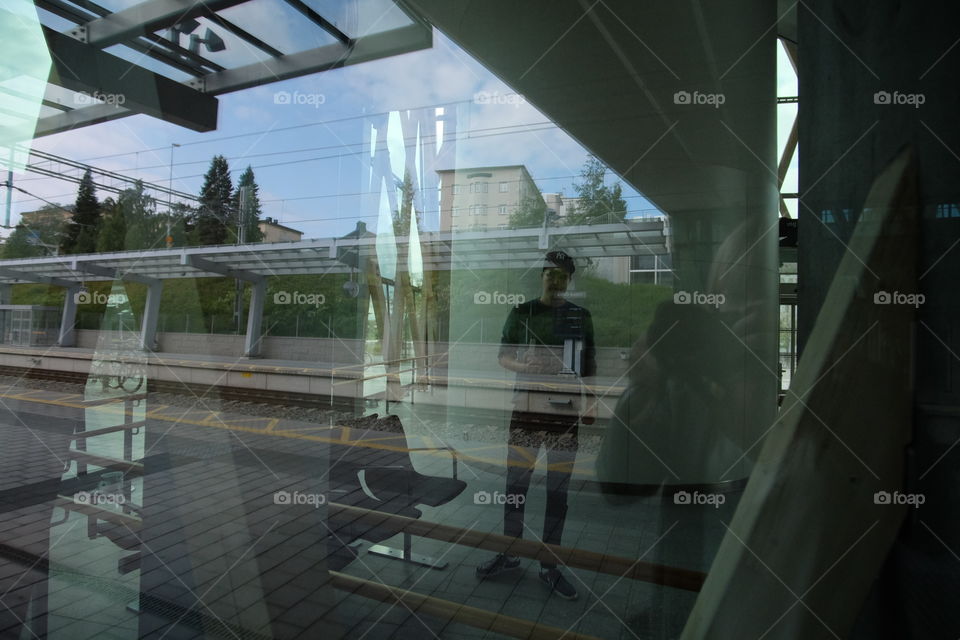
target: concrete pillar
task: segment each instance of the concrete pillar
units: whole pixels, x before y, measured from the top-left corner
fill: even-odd
[[[148,285],[147,295],[144,308],[141,328],[140,347],[145,351],[150,351],[154,350],[156,342],[156,330],[158,321],[160,302],[163,286],[163,280],[156,280]]]
[[[74,347],[76,338],[75,329],[77,305],[77,296],[82,288],[79,283],[75,285],[66,287],[62,318],[61,323],[58,342],[58,346],[63,347]]]
[[[259,357],[260,355],[262,337],[261,332],[264,304],[266,293],[266,279],[259,279],[257,282],[251,283],[251,296],[248,314],[247,329],[245,340],[244,353],[244,357]]]

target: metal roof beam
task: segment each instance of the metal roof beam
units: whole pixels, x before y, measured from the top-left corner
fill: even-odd
[[[348,46],[352,45],[352,39],[335,26],[308,6],[301,0],[285,0],[286,3],[301,13],[313,22],[322,28],[344,45]]]
[[[53,286],[69,287],[80,286],[79,282],[67,280],[61,278],[45,276],[16,270],[0,267],[0,277],[27,282],[46,284]]]
[[[417,23],[356,39],[352,47],[339,42],[308,50],[261,61],[248,65],[211,74],[188,82],[189,86],[195,87],[211,95],[218,95],[300,76],[432,47],[432,32]]]
[[[53,59],[50,82],[71,90],[123,96],[123,108],[153,116],[196,131],[210,131],[216,129],[218,101],[214,97],[203,94],[180,83],[127,62],[44,26],[43,31]],[[10,19],[14,19],[6,12],[0,12]]]
[[[148,0],[131,7],[92,21],[71,30],[71,35],[95,47],[104,48],[141,35],[146,35],[172,26],[181,22],[243,3],[248,0],[205,0],[201,3],[194,0]]]
[[[228,277],[237,279],[256,284],[264,281],[264,276],[244,270],[231,268],[226,265],[202,258],[194,254],[184,254],[181,255],[181,265],[191,267],[209,273],[213,273]]]
[[[159,279],[137,274],[117,268],[105,266],[93,263],[80,261],[75,259],[71,261],[71,266],[74,271],[82,272],[114,280],[118,280],[136,282],[147,285],[155,284],[161,281]]]

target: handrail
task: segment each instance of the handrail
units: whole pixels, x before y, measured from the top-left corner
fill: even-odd
[[[348,516],[354,524],[368,525],[372,528],[389,522],[399,531],[422,537],[560,564],[568,566],[696,592],[700,590],[706,578],[706,573],[671,566],[645,562],[635,559],[567,547],[436,523],[337,503],[329,503],[329,517]]]

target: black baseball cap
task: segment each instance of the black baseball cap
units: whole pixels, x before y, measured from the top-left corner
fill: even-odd
[[[544,269],[556,267],[564,271],[571,277],[576,271],[574,260],[564,251],[550,251],[545,256],[545,262]]]

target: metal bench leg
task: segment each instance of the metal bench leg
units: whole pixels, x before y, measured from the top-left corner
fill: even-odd
[[[376,555],[399,560],[433,569],[442,570],[448,566],[447,562],[412,552],[412,537],[409,533],[403,532],[403,550],[386,545],[378,544],[371,546],[368,550],[369,553]]]

